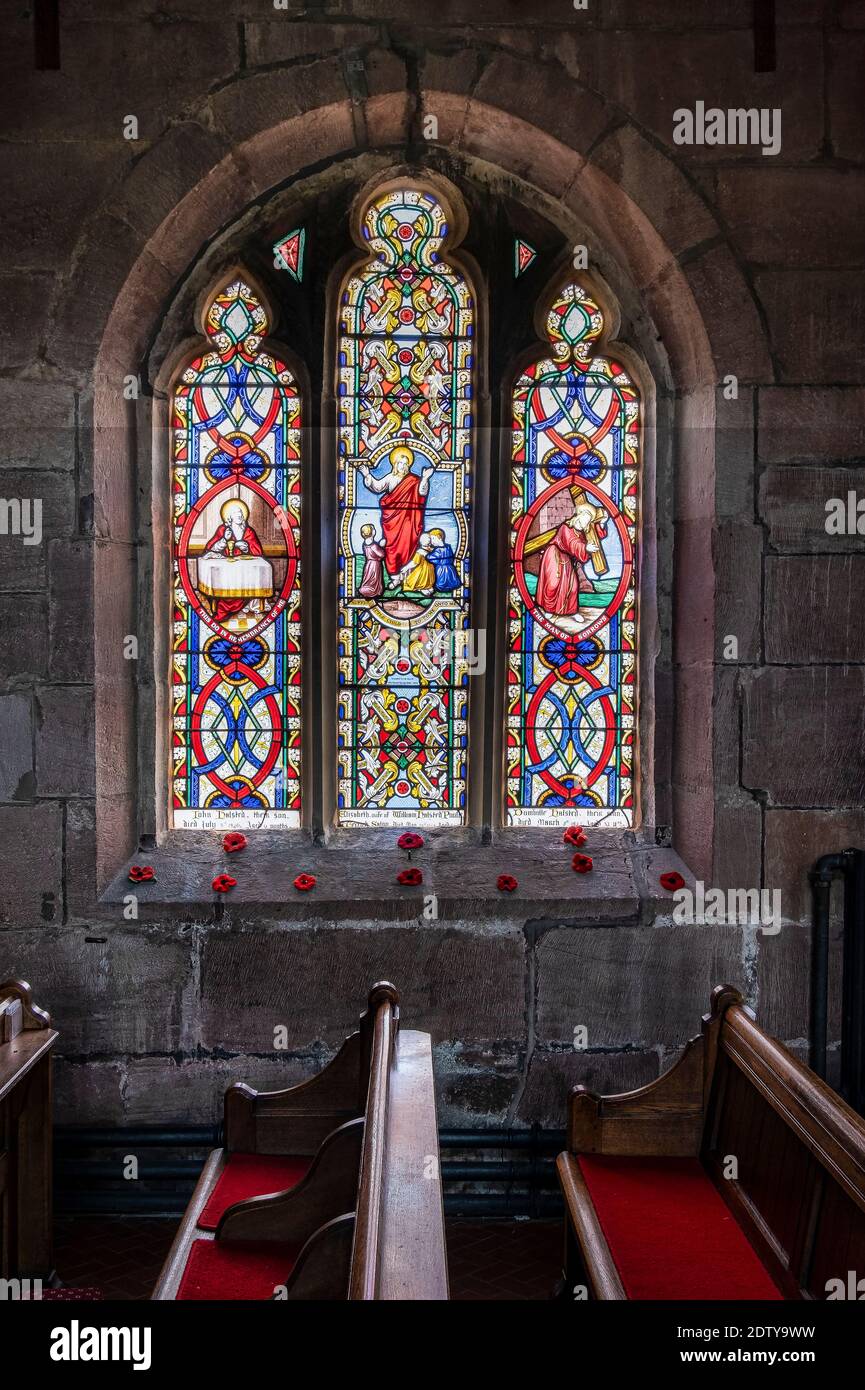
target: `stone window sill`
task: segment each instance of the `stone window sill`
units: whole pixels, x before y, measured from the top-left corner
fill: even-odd
[[[548,830],[496,831],[486,844],[474,830],[424,832],[425,846],[409,860],[395,845],[399,831],[340,829],[329,834],[325,844],[315,844],[305,831],[249,833],[247,849],[233,854],[223,852],[220,833],[172,832],[160,845],[142,850],[131,862],[152,865],[155,879],[135,885],[128,880],[128,864],[117,875],[100,898],[100,917],[115,918],[131,892],[137,899],[139,921],[215,916],[240,921],[251,907],[256,919],[389,921],[490,919],[570,924],[651,920],[673,904],[671,895],[659,883],[660,874],[677,869],[690,884],[694,879],[674,850],[655,846],[652,830],[634,832],[589,830],[585,850],[593,859],[593,872],[578,875],[571,867],[573,851],[562,843],[560,832]],[[406,888],[395,883],[398,872],[410,866],[422,869],[423,885]],[[212,891],[212,880],[223,871],[237,878],[237,886],[224,895]],[[293,888],[293,879],[302,871],[316,876],[316,887],[307,893]],[[511,894],[497,889],[497,877],[505,872],[517,878],[519,887]],[[435,911],[424,910],[433,894]]]

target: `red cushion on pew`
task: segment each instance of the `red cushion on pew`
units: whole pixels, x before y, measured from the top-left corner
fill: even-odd
[[[697,1158],[655,1158],[579,1155],[578,1160],[601,1226],[628,1297],[635,1300],[782,1300],[780,1293]]]
[[[237,1301],[270,1300],[277,1286],[286,1282],[297,1257],[298,1247],[286,1244],[267,1242],[224,1242],[200,1239],[193,1241],[176,1296],[177,1300],[199,1301],[216,1300]]]
[[[250,1198],[283,1191],[297,1185],[309,1170],[313,1159],[309,1157],[291,1157],[236,1153],[232,1153],[197,1221],[198,1227],[205,1230],[215,1230],[224,1211],[237,1202]]]

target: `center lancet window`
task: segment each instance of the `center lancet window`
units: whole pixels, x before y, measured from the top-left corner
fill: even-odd
[[[475,371],[475,300],[466,276],[448,257],[447,246],[457,239],[453,212],[439,194],[423,187],[391,185],[377,193],[362,212],[359,227],[369,255],[344,280],[338,307],[337,383],[338,435],[338,820],[345,825],[461,825],[466,813],[470,555]]]

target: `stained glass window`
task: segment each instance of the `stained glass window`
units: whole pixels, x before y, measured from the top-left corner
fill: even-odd
[[[174,392],[172,483],[173,513],[172,770],[171,808],[174,827],[214,829],[300,824],[300,394],[293,374],[262,342],[269,328],[262,301],[240,276],[216,292],[205,313],[206,349],[182,373]]]
[[[340,294],[337,374],[339,455],[338,770],[338,817],[345,824],[461,824],[466,808],[469,595],[475,305],[467,278],[445,258],[449,213],[438,196],[419,187],[382,191],[361,219],[370,258],[350,274]]]
[[[556,296],[545,322],[550,350],[518,377],[513,393],[513,447],[511,477],[511,563],[508,614],[506,765],[506,819],[510,825],[553,826],[563,822],[624,827],[635,824],[634,768],[637,701],[637,628],[636,561],[639,515],[640,393],[619,360],[594,355],[605,326],[601,308],[579,283],[568,283]]]

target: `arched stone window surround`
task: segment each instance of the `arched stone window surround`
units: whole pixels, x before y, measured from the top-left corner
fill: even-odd
[[[717,379],[707,328],[683,269],[648,219],[618,184],[546,132],[500,109],[475,101],[472,108],[486,123],[485,160],[520,176],[532,168],[534,181],[572,223],[579,222],[608,249],[635,289],[642,289],[667,363],[663,371],[651,370],[668,397],[676,428],[677,456],[672,501],[676,521],[677,583],[673,607],[677,633],[675,686],[689,717],[676,719],[672,755],[672,818],[676,845],[697,871],[710,872],[714,813],[712,785],[712,710],[714,630],[714,580],[708,564],[714,515],[714,404]],[[117,381],[137,370],[148,342],[155,336],[177,278],[226,223],[227,210],[241,207],[289,175],[290,151],[314,148],[321,159],[343,159],[351,144],[338,106],[314,109],[238,142],[158,224],[131,243],[114,274],[117,299],[106,302],[105,324],[94,373],[94,501],[97,537],[94,580],[98,616],[97,641],[98,845],[100,881],[105,883],[136,842],[137,736],[129,670],[124,668],[119,633],[134,630],[136,512],[132,409],[118,391]],[[400,138],[406,116],[397,93],[374,98],[381,143]],[[98,279],[99,251],[96,247],[82,254],[81,274]],[[151,174],[170,153],[156,142],[143,161]],[[453,102],[451,94],[430,92],[424,100],[445,114]],[[706,311],[713,338],[721,336],[708,299]]]

